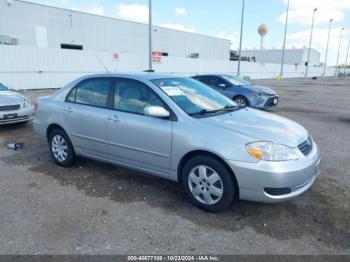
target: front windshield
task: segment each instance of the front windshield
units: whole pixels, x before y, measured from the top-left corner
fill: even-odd
[[[244,80],[238,77],[227,75],[225,75],[221,77],[223,77],[223,78],[232,84],[236,86],[244,86],[253,85],[248,81]]]
[[[0,83],[0,91],[4,91],[8,90],[4,85]]]
[[[168,79],[157,79],[151,81],[155,84],[160,88],[182,109],[188,114],[193,115],[211,111],[222,110],[226,108],[235,107],[236,105],[234,102],[207,86],[197,81],[190,78],[170,78]]]

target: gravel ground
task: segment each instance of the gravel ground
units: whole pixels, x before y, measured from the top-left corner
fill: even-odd
[[[350,159],[348,151],[350,147],[350,79],[322,79],[316,80],[293,79],[280,81],[273,80],[255,81],[260,84],[271,86],[280,93],[280,105],[271,111],[297,121],[307,128],[318,143],[322,152],[321,176],[310,190],[295,200],[273,205],[241,201],[225,213],[211,214],[198,209],[187,201],[181,188],[175,183],[113,166],[81,158],[72,169],[63,169],[55,165],[50,157],[47,145],[34,135],[31,124],[0,127],[0,254],[198,254],[350,254]],[[25,149],[21,151],[8,150],[5,144],[16,141],[25,143]],[[52,91],[26,91],[27,95],[34,99],[38,96],[50,94]]]

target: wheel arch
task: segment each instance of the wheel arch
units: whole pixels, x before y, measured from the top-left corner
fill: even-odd
[[[209,151],[203,150],[195,150],[189,152],[183,156],[179,162],[177,170],[177,179],[181,184],[181,174],[184,167],[187,161],[194,157],[199,156],[209,156],[217,160],[225,166],[225,167],[231,175],[232,179],[233,178],[236,189],[237,195],[236,197],[239,198],[239,190],[238,181],[233,171],[230,167],[227,162],[222,159],[221,157],[216,154]]]
[[[60,129],[62,130],[68,135],[64,128],[58,124],[54,123],[52,124],[50,124],[47,129],[46,132],[46,137],[48,141],[50,136],[50,135],[52,131],[56,129]]]

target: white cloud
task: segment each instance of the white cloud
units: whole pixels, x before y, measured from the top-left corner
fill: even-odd
[[[92,14],[97,15],[104,15],[104,9],[101,5],[94,3],[85,3],[87,2],[78,5],[73,2],[74,1],[66,0],[61,0],[59,6],[66,9],[70,9],[76,11]]]
[[[220,33],[216,35],[216,37],[228,40],[232,41],[231,42],[231,48],[234,49],[235,45],[236,47],[238,43],[238,39],[237,34],[228,34],[224,32],[220,32]]]
[[[180,8],[175,8],[174,11],[176,14],[181,15],[186,15],[187,14],[187,10],[184,8],[182,8],[178,7]]]
[[[120,18],[137,22],[141,22],[145,23],[148,22],[148,18],[149,10],[148,6],[143,4],[119,4],[117,13]]]
[[[165,24],[163,24],[159,26],[164,27],[166,28],[178,30],[187,32],[191,32],[192,33],[196,31],[194,28],[190,28],[186,27],[185,26],[181,24],[167,23]]]
[[[345,14],[350,8],[350,0],[291,0],[290,3],[289,19],[289,23],[293,23],[305,25],[311,24],[313,10],[318,7],[315,17],[315,24],[328,23],[331,17],[336,22],[341,20],[344,18]],[[281,23],[285,23],[285,18],[286,14],[285,12],[276,19]],[[282,0],[286,3],[287,3],[287,0]]]
[[[325,57],[325,53],[327,42],[328,32],[328,28],[321,29],[314,29],[313,36],[312,47],[321,53],[321,61],[323,62]],[[289,48],[294,47],[299,48],[304,47],[308,47],[310,38],[310,30],[304,30],[306,31],[301,31],[293,33],[287,35],[287,39],[289,44],[286,46]],[[331,30],[331,33],[329,45],[329,49],[328,64],[335,65],[336,61],[339,44],[340,36],[340,32],[341,28],[335,28]],[[340,64],[345,62],[346,51],[347,47],[347,39],[350,35],[350,30],[344,30],[343,35],[339,62]]]

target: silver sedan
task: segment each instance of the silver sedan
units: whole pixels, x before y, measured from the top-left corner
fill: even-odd
[[[76,80],[57,92],[52,96],[39,99],[37,114],[34,123],[35,132],[48,141],[51,153],[57,164],[64,167],[72,166],[76,155],[130,168],[168,179],[181,182],[189,199],[197,205],[212,212],[222,211],[229,207],[235,200],[240,199],[272,203],[290,199],[301,194],[310,188],[319,174],[320,154],[319,148],[309,133],[300,125],[290,120],[270,113],[237,106],[234,102],[207,86],[193,79],[178,76],[149,73],[138,74],[111,74],[87,76]]]
[[[16,92],[11,91],[6,87],[0,83],[0,125],[28,122],[34,118],[34,107],[31,101],[26,97]]]

